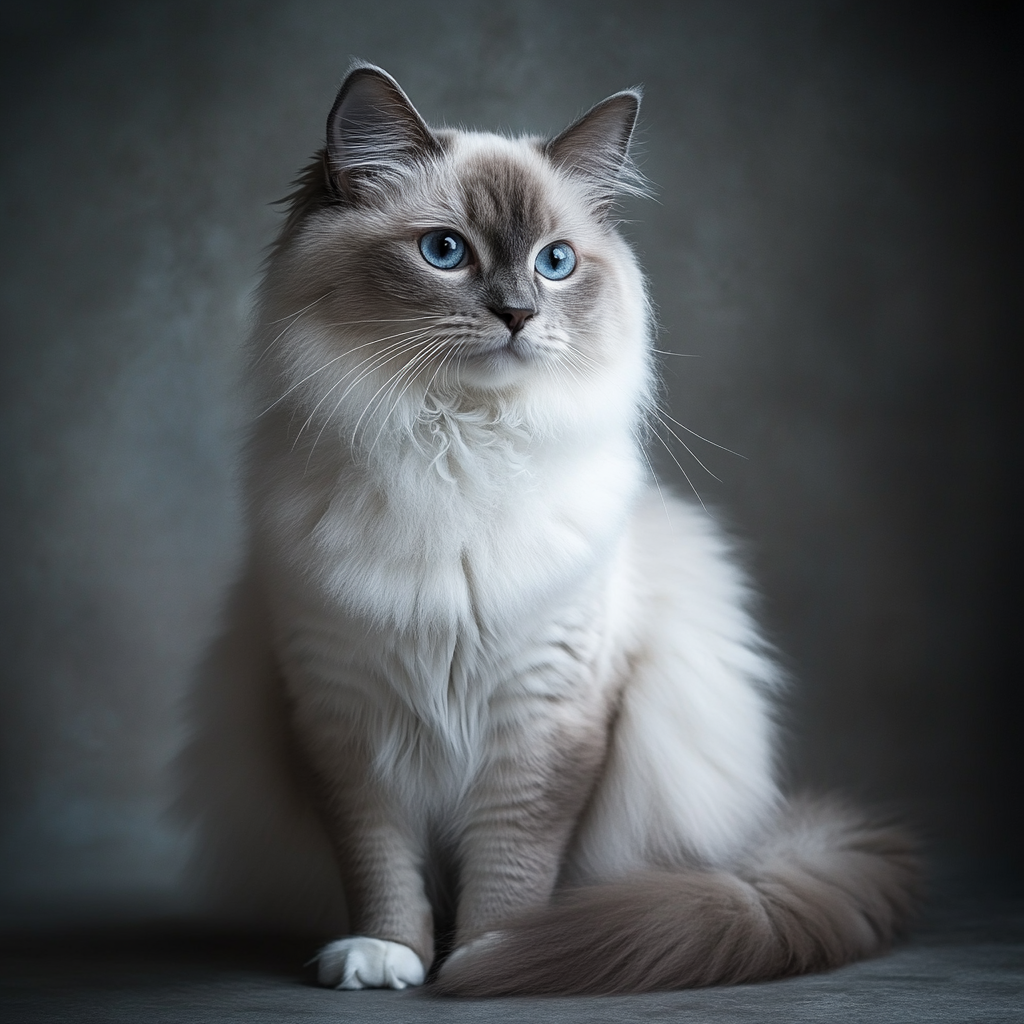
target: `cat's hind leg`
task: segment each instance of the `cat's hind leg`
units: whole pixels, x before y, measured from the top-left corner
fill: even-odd
[[[558,703],[547,699],[501,722],[491,743],[491,756],[467,798],[458,852],[460,871],[454,958],[469,947],[494,942],[504,920],[533,907],[546,905],[556,884],[573,828],[591,791],[604,756],[607,739],[607,707],[601,700]]]

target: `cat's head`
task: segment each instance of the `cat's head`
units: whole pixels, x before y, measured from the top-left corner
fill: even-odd
[[[640,99],[638,91],[622,91],[601,102],[554,139],[519,138],[428,127],[395,81],[379,68],[360,64],[345,79],[327,121],[327,143],[290,198],[289,218],[271,257],[263,294],[257,345],[269,350],[279,391],[314,420],[401,420],[432,394],[464,401],[516,401],[551,405],[638,403],[647,385],[648,313],[642,278],[631,251],[616,230],[612,212],[616,194],[641,187],[628,155]]]

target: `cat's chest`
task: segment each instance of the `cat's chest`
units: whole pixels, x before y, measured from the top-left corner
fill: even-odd
[[[391,480],[356,470],[339,476],[329,488],[307,489],[305,515],[284,515],[281,520],[295,524],[288,543],[303,586],[316,588],[320,600],[349,616],[392,625],[398,630],[466,627],[496,636],[565,599],[608,560],[625,522],[638,479],[629,458],[606,454],[548,466],[512,467],[470,484],[432,472],[398,474]]]
[[[350,502],[341,500],[321,519],[310,541],[331,568],[326,588],[347,606],[401,623],[473,619],[493,624],[512,619],[573,582],[593,564],[607,540],[608,525],[582,497],[520,483],[497,495],[464,494],[442,480],[437,487],[424,487],[417,496],[391,492],[373,517],[352,516]]]

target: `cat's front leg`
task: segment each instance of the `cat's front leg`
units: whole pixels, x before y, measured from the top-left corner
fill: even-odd
[[[505,721],[496,733],[493,755],[480,773],[470,795],[460,846],[460,887],[456,926],[456,955],[471,942],[486,942],[503,920],[522,911],[547,902],[555,886],[568,842],[593,787],[605,754],[607,739],[607,716],[593,709],[563,708],[558,716],[551,716],[551,704],[511,725]]]
[[[321,780],[328,825],[341,868],[352,935],[326,945],[317,956],[318,979],[322,985],[344,989],[379,988],[401,989],[422,984],[434,955],[433,915],[425,890],[422,871],[423,846],[420,828],[395,794],[372,772],[370,758],[360,744],[335,741],[310,745]]]
[[[433,957],[433,917],[424,889],[419,852],[414,838],[400,821],[390,820],[383,803],[340,816],[339,827],[334,829],[353,935],[326,945],[317,956],[318,979],[321,984],[341,989],[384,988],[401,989],[422,984]]]

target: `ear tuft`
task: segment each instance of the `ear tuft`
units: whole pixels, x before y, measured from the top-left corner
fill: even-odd
[[[638,116],[641,92],[638,88],[617,93],[596,105],[546,145],[545,154],[560,168],[583,181],[593,196],[593,201],[599,209],[606,210],[620,193],[645,196],[649,193],[642,176],[629,158],[629,146]]]
[[[349,73],[340,89],[327,121],[327,139],[326,160],[331,183],[342,197],[355,201],[388,188],[414,165],[441,152],[441,145],[395,80],[379,67],[361,63]]]

